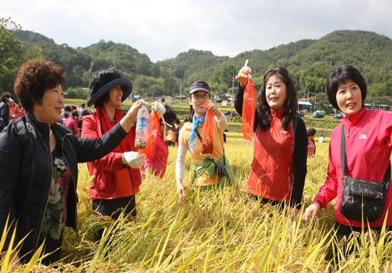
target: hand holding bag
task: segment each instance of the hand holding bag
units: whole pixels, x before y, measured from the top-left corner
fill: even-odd
[[[228,172],[225,165],[226,165],[225,156],[225,152],[223,149],[223,159],[224,165],[216,164],[216,172],[219,177],[227,176],[228,174]],[[199,130],[196,130],[196,134],[200,141],[201,142],[203,141],[202,137],[198,131]]]
[[[348,219],[358,221],[367,221],[372,222],[382,217],[385,208],[386,198],[390,177],[391,167],[389,162],[388,168],[384,176],[383,182],[377,182],[367,181],[347,176],[345,175],[346,160],[345,133],[343,124],[342,128],[341,141],[341,164],[343,180],[343,190],[341,207],[340,212]]]

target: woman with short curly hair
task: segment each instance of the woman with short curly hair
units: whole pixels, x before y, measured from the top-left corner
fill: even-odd
[[[0,135],[0,233],[3,233],[8,219],[9,228],[16,228],[16,242],[23,240],[22,245],[18,254],[22,262],[28,261],[40,245],[45,241],[45,253],[51,253],[43,262],[48,263],[59,260],[64,228],[66,225],[72,227],[77,231],[77,198],[78,162],[85,162],[95,160],[109,153],[121,142],[135,122],[140,103],[134,105],[120,122],[100,138],[92,139],[85,139],[74,136],[68,129],[57,123],[60,118],[64,102],[64,89],[66,82],[66,74],[63,68],[53,63],[40,60],[34,60],[26,63],[20,68],[17,74],[14,86],[14,92],[26,110],[26,114],[22,117],[15,119]],[[12,232],[8,232],[4,246],[1,250],[2,254],[9,249]]]

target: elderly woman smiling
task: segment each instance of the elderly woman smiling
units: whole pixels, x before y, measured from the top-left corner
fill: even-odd
[[[28,261],[39,245],[45,241],[45,253],[52,253],[44,260],[45,264],[59,260],[64,227],[68,226],[73,227],[77,232],[77,196],[76,192],[78,177],[77,163],[95,160],[111,152],[126,136],[136,120],[137,112],[141,106],[141,102],[136,102],[119,123],[100,138],[92,139],[87,139],[76,137],[66,128],[56,123],[60,118],[61,112],[64,105],[64,89],[66,82],[66,75],[64,69],[52,63],[39,60],[34,60],[28,62],[21,67],[17,74],[14,86],[14,92],[26,110],[26,114],[9,125],[0,135],[0,232],[2,233],[8,220],[12,228],[16,228],[16,238],[17,242],[24,239],[22,246],[18,254],[22,262]],[[11,233],[9,232],[4,246],[2,250],[3,254],[9,247]]]

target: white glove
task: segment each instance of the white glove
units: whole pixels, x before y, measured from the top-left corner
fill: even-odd
[[[124,152],[122,158],[123,164],[128,165],[132,168],[135,169],[139,169],[146,158],[146,155],[144,154],[140,154],[136,152]]]
[[[158,102],[154,102],[152,106],[152,110],[156,112],[159,118],[162,118],[166,111],[165,107],[160,103]]]

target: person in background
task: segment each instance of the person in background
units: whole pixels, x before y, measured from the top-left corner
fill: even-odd
[[[135,148],[135,125],[120,144],[109,154],[97,160],[87,163],[91,181],[89,194],[92,199],[92,209],[100,214],[112,217],[115,221],[123,211],[128,218],[136,217],[136,195],[139,191],[140,186],[142,182],[140,170],[141,165],[145,158],[145,154],[139,154]],[[110,69],[96,72],[90,85],[91,95],[88,106],[94,105],[96,110],[94,114],[83,118],[82,131],[81,137],[94,139],[100,137],[117,125],[124,115],[120,108],[123,101],[132,93],[132,84],[128,79],[124,78],[117,72]],[[99,240],[102,235],[102,230],[95,235]],[[141,105],[145,101],[139,100],[134,104]]]
[[[81,132],[82,128],[82,125],[84,117],[89,115],[91,114],[90,110],[85,108],[82,112],[80,117],[79,118],[77,126],[80,132]]]
[[[66,120],[69,118],[72,111],[72,110],[70,106],[65,106],[62,110],[61,119],[61,120],[57,121],[62,124],[65,124]]]
[[[306,173],[307,153],[307,146],[308,142],[305,124],[301,118],[297,116],[297,93],[293,82],[287,70],[280,67],[268,71],[264,76],[262,89],[258,94],[254,123],[254,155],[248,180],[248,192],[252,199],[258,200],[262,204],[269,203],[273,205],[289,205],[293,210],[295,214],[299,213],[302,199]],[[235,108],[241,117],[242,115],[244,91],[251,76],[251,68],[245,65],[239,72],[237,78],[240,84],[235,99]]]
[[[169,146],[174,146],[178,144],[179,133],[180,127],[180,121],[175,115],[175,119],[171,122],[169,127],[168,130],[167,138],[167,142]]]
[[[77,125],[79,121],[79,116],[78,111],[74,110],[71,114],[71,116],[67,118],[67,119],[64,125],[69,129],[70,129],[73,135],[75,136],[79,136],[80,134],[80,133],[79,129]]]
[[[223,138],[225,144],[227,141],[227,135],[228,131],[226,128],[223,132]]]
[[[176,132],[176,143],[178,146],[179,137],[180,127],[180,123],[181,123],[179,118],[176,118],[174,123],[174,127]]]
[[[78,114],[79,112],[79,117],[83,116],[82,115],[82,112],[85,110],[89,110],[85,108],[87,106],[85,105],[87,104],[83,103],[77,108]]]
[[[324,135],[322,134],[324,133],[321,133],[318,141],[320,144],[323,143],[324,143],[325,139]]]
[[[183,181],[186,154],[189,149],[194,165],[194,175],[191,182],[200,189],[215,187],[235,182],[235,178],[224,152],[223,131],[227,126],[227,120],[224,115],[213,103],[209,102],[210,96],[210,88],[207,82],[200,80],[195,80],[190,87],[190,109],[189,122],[186,122],[180,131],[178,153],[176,163],[176,175],[177,191],[180,198],[185,196]],[[213,122],[215,122],[213,144],[213,151],[212,156],[208,156],[202,155],[202,148],[203,126],[207,110],[211,111],[214,117]],[[225,166],[226,174],[219,176],[216,170],[218,166]]]
[[[9,92],[5,92],[1,95],[0,110],[0,133],[9,123],[10,118],[9,113],[9,105],[11,102],[12,101],[13,102],[11,95]]]
[[[2,257],[9,248],[12,235],[15,227],[15,239],[14,246],[23,240],[17,255],[14,252],[13,257],[19,256],[22,263],[28,262],[40,245],[45,242],[44,253],[49,255],[42,261],[46,264],[57,261],[61,258],[61,249],[63,234],[65,226],[71,226],[78,235],[77,220],[77,201],[78,163],[92,161],[104,156],[117,147],[126,136],[135,122],[141,103],[136,103],[119,122],[116,126],[100,137],[92,139],[83,139],[70,134],[68,129],[58,123],[64,103],[64,91],[66,83],[66,74],[64,69],[51,62],[39,60],[32,60],[22,65],[17,74],[14,85],[14,91],[26,112],[24,116],[16,119],[0,133],[0,234],[6,234],[3,247],[0,251]],[[9,233],[5,233],[5,228],[7,221]]]
[[[312,128],[310,128],[307,130],[308,140],[308,157],[313,157],[315,155],[316,151],[316,145],[314,139],[314,137],[316,133],[316,129]]]
[[[357,69],[351,66],[342,66],[330,75],[327,82],[327,90],[328,100],[334,108],[344,113],[344,117],[340,124],[336,126],[332,132],[329,147],[329,162],[326,181],[320,189],[313,202],[305,211],[303,219],[307,221],[317,216],[322,208],[326,207],[333,199],[337,198],[335,206],[335,227],[337,240],[341,241],[345,236],[348,240],[353,231],[361,232],[362,229],[380,231],[384,223],[387,231],[392,231],[392,186],[387,187],[387,194],[380,198],[386,198],[382,216],[374,221],[363,221],[353,220],[351,215],[346,215],[342,209],[343,196],[348,194],[344,190],[343,178],[349,177],[371,182],[386,183],[390,181],[391,174],[390,161],[392,149],[392,113],[381,110],[368,110],[364,104],[367,93],[367,87],[365,79]],[[341,160],[342,139],[345,140],[345,161]],[[363,219],[363,211],[360,211],[359,218]],[[345,165],[343,174],[342,164]],[[358,203],[359,208],[364,206]],[[373,211],[378,211],[378,207]]]
[[[173,124],[168,128],[167,135],[167,142],[168,146],[175,146],[177,142],[177,137],[176,133],[175,124]]]
[[[8,101],[9,111],[9,122],[10,122],[15,119],[24,115],[24,111],[23,108],[18,105],[11,97]]]

